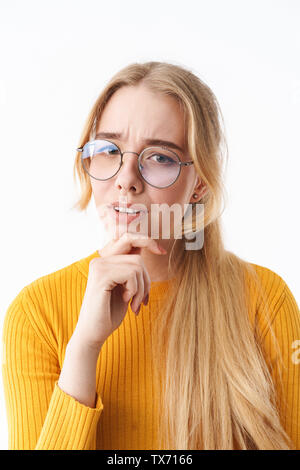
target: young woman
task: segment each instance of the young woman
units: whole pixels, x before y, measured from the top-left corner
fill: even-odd
[[[191,72],[176,65],[160,62],[129,65],[115,75],[102,92],[91,110],[80,141],[74,169],[80,180],[82,195],[76,206],[84,211],[92,196],[109,236],[109,242],[101,249],[65,268],[39,278],[23,289],[9,307],[5,319],[3,376],[8,414],[10,449],[300,449],[299,353],[300,323],[298,306],[285,281],[270,269],[243,260],[224,248],[220,222],[224,192],[222,171],[225,143],[219,106],[210,88]],[[165,219],[173,205],[178,211],[169,222]],[[163,206],[158,220],[153,217],[157,206]],[[194,234],[195,244],[189,241]],[[170,235],[164,233],[169,227]]]

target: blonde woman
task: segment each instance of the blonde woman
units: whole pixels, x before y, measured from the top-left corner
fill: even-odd
[[[83,211],[93,197],[110,239],[107,244],[84,259],[36,280],[22,290],[10,305],[5,318],[4,333],[5,358],[3,372],[8,417],[10,449],[243,449],[300,449],[299,354],[296,349],[300,339],[300,322],[298,306],[285,281],[270,269],[243,260],[224,248],[220,223],[224,193],[222,169],[226,147],[219,106],[211,89],[191,72],[179,66],[162,62],[132,63],[120,71],[111,79],[96,101],[87,119],[77,151],[74,172],[79,177],[82,193],[76,207]],[[164,217],[172,206],[176,208],[168,223]],[[162,208],[158,218],[153,217],[158,206]],[[170,227],[170,235],[163,234]]]

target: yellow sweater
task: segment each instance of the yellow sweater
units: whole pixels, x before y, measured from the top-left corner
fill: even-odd
[[[158,301],[166,292],[170,281],[152,282],[148,306],[142,305],[138,318],[129,307],[121,326],[107,339],[102,348],[97,365],[97,400],[95,408],[86,407],[61,390],[57,384],[64,358],[66,346],[76,325],[86,287],[90,260],[99,255],[97,251],[89,256],[64,268],[36,280],[24,288],[11,303],[6,314],[3,332],[4,349],[2,370],[8,420],[9,438],[9,449],[65,449],[152,450],[157,449],[156,433],[158,413],[157,398],[152,381],[152,372],[154,365],[150,362],[151,328],[151,318],[159,310]],[[259,275],[268,298],[272,306],[272,325],[282,351],[286,369],[283,374],[284,392],[287,408],[281,410],[283,425],[298,449],[300,449],[300,373],[300,318],[298,306],[287,285],[279,275],[264,267],[254,265]],[[264,324],[262,309],[253,290],[251,300],[256,317],[264,336],[264,344],[270,360],[273,356],[269,333]],[[274,374],[275,384],[278,377]]]

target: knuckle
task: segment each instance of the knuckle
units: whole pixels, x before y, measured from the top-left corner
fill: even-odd
[[[137,272],[136,268],[134,267],[131,271],[129,275],[131,282],[132,280],[135,281]]]
[[[143,271],[143,267],[139,264],[138,264],[134,266],[135,273],[138,274],[142,273]]]

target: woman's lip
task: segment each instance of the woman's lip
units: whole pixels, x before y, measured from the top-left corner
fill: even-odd
[[[131,209],[143,212],[148,212],[148,211],[146,206],[142,204],[132,203],[127,203],[127,204],[116,202],[114,202],[108,205],[108,207],[113,209],[116,207],[127,208],[131,208]]]
[[[109,215],[117,222],[129,224],[130,223],[134,220],[140,218],[145,215],[148,212],[144,210],[137,213],[138,214],[133,214],[125,212],[119,212],[114,209],[114,207],[110,206],[109,209]]]

